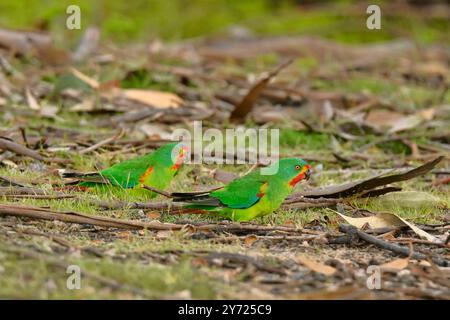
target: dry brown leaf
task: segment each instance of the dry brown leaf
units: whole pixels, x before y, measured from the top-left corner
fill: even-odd
[[[426,121],[429,121],[433,119],[436,110],[434,108],[430,108],[418,112],[415,114],[408,116],[405,117],[399,120],[390,128],[389,133],[394,133],[414,128]]]
[[[387,128],[391,128],[393,126],[398,122],[406,116],[398,112],[387,110],[381,110],[373,109],[366,115],[365,120],[366,124],[373,127],[377,129]]]
[[[95,103],[93,99],[85,99],[79,103],[75,104],[76,105],[71,106],[69,110],[73,112],[89,112],[94,110],[95,108]]]
[[[155,91],[151,90],[131,89],[124,89],[119,91],[119,96],[122,96],[128,99],[136,101],[156,108],[167,108],[171,107],[176,108],[183,104],[183,100],[177,95],[172,93],[167,92]]]
[[[150,211],[152,212],[147,213],[147,217],[151,219],[157,219],[161,216],[159,212],[155,211]]]
[[[55,118],[57,113],[59,112],[59,108],[57,106],[53,105],[46,105],[41,108],[40,113],[41,116],[49,118]]]
[[[130,231],[120,231],[122,232],[118,232],[117,235],[120,238],[128,240],[131,238],[132,234]]]
[[[395,272],[400,271],[404,269],[408,266],[409,262],[409,258],[399,258],[383,264],[379,267],[384,271],[390,271]]]
[[[36,99],[31,92],[31,90],[27,87],[25,90],[26,97],[27,103],[30,109],[35,110],[40,110],[41,108],[41,107],[37,101]]]
[[[450,73],[450,71],[446,64],[436,61],[430,61],[428,62],[419,64],[416,66],[414,71],[421,75],[430,76],[440,76],[444,78],[448,77]]]
[[[436,242],[439,240],[432,235],[422,230],[411,223],[408,222],[404,219],[392,213],[386,212],[380,212],[373,216],[356,218],[346,216],[342,214],[337,211],[331,210],[344,219],[348,223],[360,229],[367,224],[373,229],[383,228],[390,227],[398,227],[407,226],[414,231],[417,235],[430,241]]]
[[[294,227],[296,226],[295,221],[291,220],[286,220],[283,224],[283,226]]]
[[[106,85],[102,85],[96,80],[86,75],[75,68],[71,68],[72,74],[82,81],[84,82],[94,89],[101,91],[102,96],[113,99],[120,97],[135,101],[155,108],[175,108],[181,106],[185,101],[177,95],[172,93],[152,90],[134,89],[123,89],[117,88],[116,82],[114,81]]]
[[[279,72],[290,64],[291,64],[293,60],[288,60],[279,66],[274,70],[266,75],[255,84],[252,87],[240,102],[236,106],[230,117],[232,119],[243,119],[249,114],[258,98],[259,98],[263,90],[272,78],[276,76]]]
[[[305,255],[302,255],[297,257],[298,262],[314,272],[321,273],[327,276],[330,276],[336,273],[336,269],[332,267],[315,261],[311,259]]]
[[[257,241],[258,237],[255,235],[249,235],[245,237],[244,242],[245,246],[249,247],[253,245],[253,243]]]

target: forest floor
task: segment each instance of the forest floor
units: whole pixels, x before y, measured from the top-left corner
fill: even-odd
[[[182,299],[450,299],[450,192],[450,52],[445,44],[419,45],[406,39],[373,44],[348,45],[321,38],[298,36],[255,37],[240,33],[169,44],[155,40],[151,44],[122,47],[97,44],[94,28],[74,53],[45,44],[32,49],[25,46],[17,57],[7,50],[0,51],[0,298],[127,299],[141,298]],[[64,187],[61,171],[91,172],[148,152],[171,140],[172,131],[179,128],[192,129],[194,121],[202,121],[202,127],[223,129],[241,127],[279,129],[280,156],[301,156],[313,165],[312,179],[298,184],[295,191],[296,198],[271,215],[246,223],[233,223],[214,215],[170,215],[169,199],[159,195],[155,200],[126,190],[87,192]],[[218,186],[255,168],[250,165],[185,164],[168,191],[204,190]],[[72,272],[71,265],[81,269],[81,288],[70,288]],[[410,172],[374,186],[375,177]],[[339,185],[364,180],[362,189]],[[16,35],[17,49],[24,39]],[[401,221],[399,217],[412,224],[412,228]]]

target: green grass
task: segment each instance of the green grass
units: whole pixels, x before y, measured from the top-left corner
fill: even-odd
[[[3,269],[0,279],[0,297],[5,298],[36,299],[131,299],[137,296],[143,298],[165,298],[185,290],[189,291],[192,298],[197,299],[212,299],[217,297],[221,285],[219,281],[209,278],[192,265],[189,260],[185,259],[171,266],[162,265],[151,262],[144,263],[136,260],[117,261],[107,258],[71,258],[67,265],[76,265],[80,267],[81,273],[81,288],[77,290],[71,290],[67,288],[66,282],[69,275],[64,267],[51,265],[44,260],[39,261],[32,259],[19,257],[13,253],[2,253],[0,255],[0,263]],[[82,272],[91,273],[107,279],[113,280],[123,286],[118,290]]]
[[[169,40],[176,40],[220,33],[234,25],[244,26],[258,34],[281,35],[289,34],[294,35],[300,34],[321,36],[346,43],[378,42],[408,36],[422,43],[438,42],[447,40],[448,21],[443,18],[432,18],[424,19],[416,15],[406,16],[398,12],[383,12],[383,2],[379,1],[383,13],[381,30],[367,30],[366,25],[366,15],[364,6],[351,5],[357,1],[340,1],[325,6],[303,7],[290,0],[281,1],[253,0],[234,1],[220,0],[213,1],[205,0],[188,1],[184,0],[162,1],[152,1],[138,0],[128,3],[119,0],[94,2],[88,0],[38,1],[19,0],[0,3],[0,11],[9,13],[0,17],[0,25],[17,28],[31,28],[37,25],[46,25],[56,33],[58,42],[74,42],[89,24],[99,24],[106,39],[125,42],[132,40],[147,40],[157,37]],[[82,30],[66,30],[65,25],[67,5],[80,5]]]
[[[103,230],[74,224],[17,220],[23,222],[16,228],[29,227],[59,235],[80,248],[96,248],[105,254],[106,258],[98,258],[89,253],[67,250],[44,237],[7,232],[0,225],[0,298],[103,298],[108,299],[141,297],[129,291],[130,287],[137,289],[147,298],[167,298],[187,290],[196,299],[235,297],[240,288],[238,283],[249,277],[247,270],[237,274],[230,285],[224,281],[226,275],[211,267],[199,267],[195,258],[189,257],[189,252],[200,251],[228,252],[272,256],[278,249],[259,245],[249,248],[239,240],[223,243],[218,240],[191,239],[186,232],[160,233],[152,231],[135,232]],[[436,20],[411,22],[409,18],[388,17],[379,33],[365,30],[365,14],[347,16],[341,11],[327,8],[297,9],[288,0],[274,10],[264,1],[154,1],[146,6],[147,1],[138,0],[131,3],[105,1],[101,27],[105,41],[145,41],[156,37],[173,40],[218,33],[235,24],[242,25],[259,34],[281,35],[316,35],[348,43],[372,42],[394,39],[401,34],[425,43],[442,41],[449,23]],[[342,75],[337,65],[320,63],[314,56],[304,56],[293,63],[312,89],[337,91],[344,94],[365,93],[388,100],[399,110],[413,111],[436,104],[441,90],[428,84],[372,73],[349,72]],[[284,155],[297,155],[319,159],[312,162],[315,172],[311,181],[298,185],[297,190],[337,184],[369,177],[370,173],[342,173],[346,163],[334,162],[331,154],[337,144],[341,155],[353,161],[354,152],[364,145],[382,138],[369,134],[356,141],[345,141],[326,133],[299,131],[285,123],[277,126],[280,130],[280,152]],[[56,119],[43,118],[38,115],[11,118],[0,116],[1,128],[26,127],[28,136],[45,136],[47,126],[89,133],[94,141],[114,135],[116,128],[99,128],[94,124],[99,118],[112,116],[70,112],[71,102],[64,104],[56,96],[44,97],[42,102],[58,104],[61,109]],[[82,31],[63,30],[65,6],[74,1],[58,2],[17,1],[0,3],[0,10],[9,14],[0,16],[0,25],[11,27],[30,27],[41,20],[47,21],[59,44],[75,44]],[[118,200],[132,202],[148,201],[148,196],[112,188],[106,192],[76,192],[77,199],[45,200],[28,199],[16,200],[0,196],[0,202],[48,207],[60,211],[73,211],[125,219],[149,219],[150,210],[102,210],[88,201],[94,199],[109,202]],[[146,56],[117,62],[95,71],[79,65],[80,70],[102,82],[118,79],[124,88],[144,88],[177,92],[178,79],[162,72],[146,69]],[[450,207],[450,199],[445,188],[430,188],[430,181],[418,178],[398,184],[405,190],[429,192],[443,201],[442,207],[411,208],[398,204],[388,208],[376,201],[355,201],[352,205],[375,212],[388,210],[414,223],[442,223],[445,207]],[[317,219],[323,227],[334,232],[342,220],[330,210],[319,208],[304,210],[279,210],[273,214],[253,221],[260,224],[304,226]],[[32,259],[2,249],[16,247],[27,248],[68,264],[78,264],[84,270],[122,283],[126,288],[117,290],[88,277],[83,278],[82,290],[66,290],[66,269],[44,260]],[[192,165],[184,168],[170,186],[169,191],[187,191],[221,184],[201,169],[221,169],[241,174],[250,169],[249,165]],[[102,169],[142,152],[113,153],[99,149],[92,153],[80,156],[77,152],[56,152],[54,156],[73,160],[67,169],[84,172]],[[372,166],[388,167],[394,164],[407,163],[418,166],[421,162],[407,160],[411,152],[402,142],[379,143],[363,153],[372,157],[371,163],[359,161],[358,169],[368,169]],[[28,159],[18,163],[23,171],[0,164],[0,176],[6,176],[28,183],[39,179],[38,187],[52,194],[52,183],[60,181],[56,176],[41,177],[48,170],[65,167],[56,165],[35,166],[35,161]],[[243,63],[231,62],[217,65],[213,74],[240,77],[270,69],[279,62],[276,55],[267,54]],[[72,77],[58,75],[48,70],[45,81],[57,85],[57,91],[69,87],[81,89],[91,95],[89,88]],[[172,216],[163,213],[158,219],[164,222],[215,222],[223,220],[220,216],[204,216],[200,215]],[[83,29],[93,21],[97,10],[90,0],[76,1],[82,8]],[[161,65],[195,67],[196,64],[167,57],[158,57]],[[199,81],[198,91],[219,92],[223,89],[219,83],[203,83]],[[154,255],[168,256],[167,251],[182,251],[181,256],[162,263]],[[307,77],[325,66],[337,77]],[[67,132],[59,141],[51,141],[52,147],[72,140]],[[31,61],[13,60],[14,66],[21,71]],[[13,103],[13,107],[20,111],[33,112],[22,104]],[[425,137],[412,138],[414,142],[426,145],[429,140]],[[446,92],[442,103],[450,103],[450,92]],[[299,249],[295,245],[286,250],[291,254]],[[150,201],[166,201],[162,196]],[[344,10],[345,6],[339,3],[337,8]],[[246,126],[253,127],[254,123],[247,121]],[[228,123],[220,127],[227,128],[233,125]],[[317,253],[320,248],[311,246]],[[301,104],[299,113],[305,109]],[[330,169],[338,172],[327,173]]]

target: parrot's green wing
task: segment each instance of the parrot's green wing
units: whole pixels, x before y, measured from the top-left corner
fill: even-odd
[[[154,161],[151,155],[145,155],[139,157],[122,162],[100,172],[99,175],[107,179],[111,184],[123,187],[124,188],[132,188],[139,184],[141,178],[145,175],[151,174],[154,163]]]
[[[256,171],[246,176],[235,180],[228,185],[223,189],[212,192],[209,196],[219,200],[221,204],[233,209],[242,209],[251,207],[261,199],[264,195],[268,185],[268,181],[267,176],[262,176]]]

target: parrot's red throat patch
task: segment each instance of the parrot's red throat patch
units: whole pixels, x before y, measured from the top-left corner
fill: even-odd
[[[303,172],[301,173],[300,173],[291,180],[290,179],[289,185],[293,187],[299,182],[305,178],[306,174]]]
[[[187,154],[188,148],[184,146],[180,149],[180,152],[174,164],[174,165],[171,166],[171,169],[176,170],[177,170],[180,168],[184,161],[186,157],[186,152]]]
[[[309,171],[311,167],[309,166],[311,165],[305,165],[299,173],[299,174],[292,179],[289,183],[290,186],[293,187],[299,182],[304,179],[308,176],[309,178],[310,171]]]

